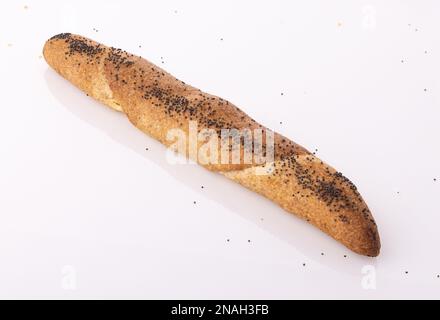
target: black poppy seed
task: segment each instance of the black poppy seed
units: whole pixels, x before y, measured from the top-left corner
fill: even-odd
[[[62,33],[57,35],[56,35],[51,38],[50,39],[50,40],[61,39],[67,39],[71,37],[71,33]]]
[[[83,54],[88,56],[90,57],[95,56],[103,51],[103,48],[100,47],[100,45],[91,45],[89,41],[77,39],[74,39],[69,36],[65,37],[67,43],[69,43],[69,50],[68,55],[72,55],[75,53]]]

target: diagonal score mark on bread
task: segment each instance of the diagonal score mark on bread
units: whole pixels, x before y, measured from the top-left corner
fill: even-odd
[[[162,69],[144,59],[121,50],[103,45],[81,36],[66,33],[57,35],[48,40],[44,47],[44,56],[48,64],[61,75],[89,95],[115,110],[125,113],[132,124],[142,131],[170,147],[171,143],[167,137],[168,131],[177,128],[189,135],[189,123],[194,120],[203,128],[211,129],[217,131],[226,128],[258,130],[269,130],[254,120],[234,105],[226,100],[203,92],[177,79]],[[263,166],[254,162],[224,163],[201,163],[198,158],[193,159],[209,170],[217,172],[273,201],[286,210],[311,223],[357,253],[368,256],[377,256],[380,251],[380,240],[376,224],[367,206],[356,188],[348,179],[316,157],[304,148],[278,133],[274,133],[274,155],[271,174],[257,174]]]

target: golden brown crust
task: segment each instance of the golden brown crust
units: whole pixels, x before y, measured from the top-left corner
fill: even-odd
[[[125,113],[129,119],[137,128],[168,146],[172,143],[167,140],[167,132],[171,129],[179,128],[189,135],[188,125],[191,120],[197,121],[201,129],[212,129],[218,132],[222,129],[267,129],[231,103],[221,98],[203,92],[180,81],[160,68],[141,58],[117,49],[108,47],[83,37],[70,34],[60,34],[48,40],[44,48],[44,57],[51,67],[86,93],[114,109]],[[346,178],[302,147],[275,132],[274,165],[273,175],[255,175],[258,166],[254,163],[246,164],[201,164],[208,169],[218,172],[250,189],[255,191],[272,200],[288,211],[310,222],[355,252],[369,256],[377,256],[380,251],[380,240],[376,224],[367,206],[353,184]]]

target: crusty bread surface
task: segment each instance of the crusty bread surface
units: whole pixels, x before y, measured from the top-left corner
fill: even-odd
[[[139,129],[169,147],[172,143],[167,137],[168,130],[179,129],[189,135],[189,121],[197,121],[200,129],[211,129],[217,132],[222,129],[258,129],[269,130],[250,117],[230,102],[219,97],[205,93],[177,79],[162,69],[142,58],[112,47],[108,47],[81,36],[65,33],[54,36],[46,42],[43,52],[47,62],[55,71],[92,97],[118,111],[125,113],[131,123]],[[271,173],[264,175],[258,173],[262,166],[255,163],[203,163],[197,158],[193,159],[209,170],[217,172],[270,199],[286,210],[311,223],[337,240],[356,253],[368,256],[377,256],[380,251],[380,241],[377,226],[369,209],[354,185],[348,179],[304,148],[279,134],[274,133],[274,159]]]

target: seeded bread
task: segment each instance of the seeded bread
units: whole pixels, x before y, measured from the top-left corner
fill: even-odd
[[[231,103],[219,97],[205,93],[177,79],[162,69],[144,59],[121,50],[103,45],[81,36],[65,33],[54,36],[44,45],[44,56],[48,64],[60,74],[89,95],[115,110],[125,113],[131,123],[142,131],[170,147],[172,142],[167,140],[168,130],[178,128],[189,135],[188,125],[191,120],[199,122],[200,128],[218,130],[226,128],[245,129],[267,129]],[[368,256],[377,256],[380,251],[380,240],[376,224],[368,208],[356,188],[348,179],[304,148],[275,132],[274,160],[272,173],[267,175],[256,174],[259,167],[256,163],[224,164],[201,164],[208,169],[219,173],[268,198],[286,210],[311,223],[337,240],[356,253]]]

